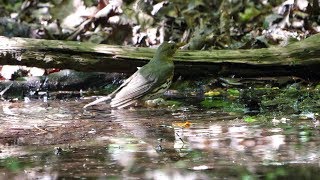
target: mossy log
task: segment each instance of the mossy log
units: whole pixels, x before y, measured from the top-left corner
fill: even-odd
[[[298,76],[305,78],[320,78],[320,33],[302,41],[291,44],[285,47],[274,47],[262,49],[240,50],[223,50],[201,51],[187,51],[179,50],[174,57],[176,67],[175,72],[179,75],[193,77],[203,75],[226,76],[234,75],[238,77],[277,76],[289,75]],[[95,44],[70,41],[47,40],[20,38],[9,38],[0,36],[0,65],[22,65],[45,68],[50,68],[73,69],[79,71],[116,72],[133,73],[137,67],[143,66],[153,55],[156,49],[148,48],[141,48],[125,46],[107,45],[99,45]]]

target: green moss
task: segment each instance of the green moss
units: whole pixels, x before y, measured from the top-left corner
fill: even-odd
[[[201,102],[201,105],[205,108],[219,108],[223,107],[230,106],[231,103],[222,99],[218,99],[206,98],[205,100]]]
[[[229,96],[239,97],[240,95],[240,91],[237,89],[228,89],[227,92]]]
[[[243,120],[248,123],[251,123],[257,121],[256,117],[254,116],[245,116]]]

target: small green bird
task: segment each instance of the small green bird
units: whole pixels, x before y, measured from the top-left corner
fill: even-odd
[[[147,64],[140,68],[132,75],[120,85],[120,87],[106,97],[103,97],[84,106],[84,108],[97,104],[104,101],[110,101],[111,107],[119,109],[135,105],[140,101],[145,101],[149,99],[153,99],[157,98],[163,94],[167,90],[171,84],[174,72],[173,56],[180,45],[173,43],[163,42],[158,48],[154,56]]]

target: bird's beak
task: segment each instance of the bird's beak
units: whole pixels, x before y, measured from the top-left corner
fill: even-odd
[[[177,49],[178,49],[183,46],[187,44],[188,43],[182,42],[178,42],[180,43],[176,43]]]

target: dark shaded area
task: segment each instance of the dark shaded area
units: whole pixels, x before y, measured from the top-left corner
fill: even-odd
[[[295,76],[307,80],[314,81],[318,81],[320,77],[320,73],[318,70],[320,67],[319,65],[308,65],[306,66],[302,65],[282,66],[284,65],[279,66],[273,65],[255,65],[231,63],[221,63],[217,64],[205,63],[190,63],[182,62],[184,63],[175,62],[175,72],[177,76],[182,76],[186,79],[196,79],[200,77],[206,77],[210,76],[219,77],[229,77],[242,78],[265,77]]]

